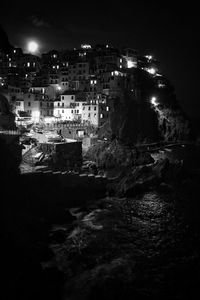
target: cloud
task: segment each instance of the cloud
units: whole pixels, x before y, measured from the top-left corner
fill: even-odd
[[[44,27],[49,28],[52,26],[47,22],[45,21],[40,18],[39,18],[36,16],[31,16],[30,18],[32,22],[32,24],[36,27]]]

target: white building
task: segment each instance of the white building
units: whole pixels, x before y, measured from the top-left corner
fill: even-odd
[[[75,108],[75,100],[76,94],[72,91],[73,92],[68,91],[70,92],[65,92],[65,93],[59,96],[59,98],[55,101],[54,102],[54,113],[53,111],[54,116],[60,120],[60,121],[64,121],[67,120],[72,121],[74,120]]]
[[[46,95],[42,94],[41,94],[28,93],[24,94],[24,111],[28,113],[31,117],[31,120],[35,123],[39,123],[40,121],[44,121],[45,117],[53,117],[53,100],[50,100]]]
[[[82,115],[82,121],[84,122],[88,122],[92,125],[97,126],[99,126],[99,104],[95,104],[85,103],[83,104]]]

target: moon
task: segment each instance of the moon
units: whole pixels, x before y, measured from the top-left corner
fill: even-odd
[[[36,53],[37,52],[39,47],[38,43],[34,41],[30,41],[27,46],[28,51],[32,53]]]

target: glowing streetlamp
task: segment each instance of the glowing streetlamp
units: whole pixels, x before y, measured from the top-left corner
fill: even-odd
[[[156,74],[156,70],[154,68],[150,68],[146,70],[151,74],[154,75]]]
[[[28,51],[31,53],[36,53],[37,52],[39,47],[38,43],[34,41],[30,41],[27,46]]]
[[[157,98],[154,96],[153,96],[150,101],[153,106],[156,107],[158,106]]]

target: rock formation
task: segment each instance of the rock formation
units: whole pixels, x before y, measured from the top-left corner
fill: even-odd
[[[146,72],[137,68],[136,70],[132,70],[134,77],[134,90],[124,88],[120,96],[109,99],[111,109],[109,122],[106,123],[99,131],[99,137],[116,138],[126,144],[133,144],[143,142],[168,141],[186,140],[191,137],[191,131],[189,122],[183,112],[175,96],[174,89],[167,80],[164,88],[158,88],[156,78],[151,76]],[[156,96],[158,102],[155,106],[151,102],[151,97]]]

